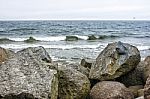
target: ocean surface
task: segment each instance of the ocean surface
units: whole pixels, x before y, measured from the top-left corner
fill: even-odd
[[[54,61],[56,60],[63,61],[69,61],[71,62],[78,61],[83,58],[96,58],[101,51],[106,47],[108,43],[120,41],[131,44],[137,47],[140,51],[142,58],[142,59],[149,55],[150,55],[150,21],[0,21],[0,47],[8,48],[13,50],[16,51],[20,50],[24,48],[31,47],[42,46],[46,48],[46,49],[49,53]],[[65,41],[66,36],[76,36],[82,40],[74,41]],[[29,38],[29,37],[33,37],[37,40],[39,40],[38,42],[32,43],[27,43],[23,41]],[[87,40],[89,35],[94,35],[98,38],[100,36],[104,38],[96,40],[92,41]],[[8,38],[6,39],[4,41],[4,38]]]

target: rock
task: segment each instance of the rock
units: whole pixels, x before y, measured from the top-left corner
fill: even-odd
[[[32,37],[28,37],[30,38],[26,40],[24,40],[24,42],[29,43],[33,43],[39,41]]]
[[[89,68],[90,69],[92,65],[95,61],[96,60],[90,59],[82,59],[80,64],[82,64],[80,65],[86,68]]]
[[[0,47],[0,65],[4,62],[11,57],[12,57],[16,54],[14,52]]]
[[[79,70],[79,64],[75,63],[68,63],[67,65],[66,63],[66,68],[75,69],[75,70]]]
[[[52,60],[48,53],[44,48],[45,47],[40,46],[38,47],[30,47],[17,52],[17,54],[26,56],[28,56],[26,57],[31,56],[35,58],[39,61],[44,61],[48,63],[51,63],[52,61]]]
[[[84,67],[79,64],[75,63],[68,63],[67,65],[66,63],[66,68],[68,68],[76,70],[85,75],[88,77],[89,76],[89,72],[90,70],[89,69]]]
[[[146,83],[144,87],[144,99],[150,99],[150,75],[147,79]]]
[[[66,36],[66,39],[64,40],[69,41],[75,41],[79,40],[79,38],[75,36]]]
[[[109,37],[105,35],[100,35],[98,39],[105,39]]]
[[[79,65],[78,71],[87,76],[88,78],[89,76],[90,69],[88,68],[82,67],[84,66]]]
[[[138,90],[143,89],[144,86],[142,85],[138,85],[134,86],[131,86],[127,88],[133,93],[135,98],[138,97]]]
[[[46,55],[44,48],[40,47],[35,47],[37,48],[28,48],[20,51],[16,53],[16,56],[7,60],[4,64],[0,65],[0,97],[6,99],[49,99],[57,99],[58,93],[58,77],[57,70],[51,69],[46,65],[42,64],[47,62],[42,61],[41,59],[46,58],[44,57],[49,58],[48,56],[44,56],[42,55]]]
[[[119,42],[112,43],[107,45],[107,46],[99,55],[96,59],[96,63],[92,65],[89,76],[90,79],[107,80],[112,80],[126,74],[130,71],[134,69],[138,64],[140,61],[140,54],[139,50],[135,47],[129,44],[125,43],[123,43],[119,41]]]
[[[110,81],[104,81],[97,83],[91,90],[90,95],[90,99],[134,99],[134,97],[132,93],[133,92],[131,92],[122,84],[118,82]]]
[[[62,99],[86,99],[87,96],[90,90],[90,82],[86,76],[87,75],[85,75],[81,73],[76,70],[69,68],[68,68],[61,66],[61,68],[59,68],[59,92],[58,96],[60,96],[57,98]]]
[[[144,61],[144,81],[146,82],[147,79],[150,74],[150,56],[147,56]]]
[[[90,37],[89,35],[87,40],[97,40],[97,39],[94,35],[90,35]]]
[[[138,97],[144,96],[144,89],[139,89],[138,92]]]
[[[142,60],[137,66],[136,68],[128,72],[127,74],[123,75],[116,79],[116,81],[123,83],[124,85],[128,87],[128,86],[143,85],[144,85],[143,72],[144,74],[144,63]]]

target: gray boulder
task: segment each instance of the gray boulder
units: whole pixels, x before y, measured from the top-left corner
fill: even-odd
[[[138,49],[136,47],[129,44],[123,43],[119,41],[119,42],[112,43],[107,45],[107,46],[99,55],[96,59],[96,63],[92,65],[89,76],[89,78],[93,79],[104,80],[111,80],[120,77],[120,76],[125,74],[132,70],[137,66],[140,61],[140,53]]]
[[[83,74],[78,71],[71,68],[67,68],[63,66],[60,66],[58,72],[59,70],[59,90],[58,94],[59,92],[58,97],[60,99],[86,99],[87,96],[90,90],[90,82],[86,76],[86,75]]]
[[[118,82],[110,81],[104,81],[97,83],[91,90],[90,95],[90,99],[134,99],[134,95],[122,84]]]
[[[45,47],[40,46],[38,47],[30,47],[17,52],[18,55],[22,56],[22,55],[27,57],[31,57],[30,56],[38,60],[39,61],[44,61],[48,63],[51,63],[52,61],[52,60],[48,53],[44,48]]]
[[[58,75],[56,70],[48,68],[50,67],[44,64],[46,61],[51,59],[43,47],[37,47],[33,48],[29,48],[22,50],[17,53],[15,57],[8,59],[4,64],[0,65],[0,97],[6,99],[36,99],[34,98],[43,99],[57,99],[58,93]],[[44,62],[43,60],[44,58]]]

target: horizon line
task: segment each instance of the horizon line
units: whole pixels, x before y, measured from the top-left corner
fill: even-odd
[[[150,21],[150,19],[0,19],[0,21]]]

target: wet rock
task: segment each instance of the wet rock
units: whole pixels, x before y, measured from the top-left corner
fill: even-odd
[[[97,39],[94,35],[90,35],[90,37],[89,35],[87,40],[97,40]]]
[[[83,74],[76,70],[68,68],[61,66],[58,71],[59,71],[59,95],[58,93],[59,99],[86,99],[87,96],[90,90],[90,82],[86,76],[86,75]]]
[[[14,52],[0,47],[0,65],[8,59],[14,56],[16,54]]]
[[[93,99],[134,99],[134,97],[132,93],[133,92],[131,92],[122,84],[118,82],[110,81],[104,81],[97,83],[91,90],[90,94],[90,98]]]
[[[36,38],[30,37],[26,40],[24,40],[24,42],[29,43],[34,43],[38,41],[39,40],[34,39]]]
[[[127,88],[133,93],[133,94],[135,98],[138,97],[139,97],[138,94],[138,90],[143,89],[144,86],[142,85],[137,85],[135,86],[131,86]]]
[[[143,83],[145,83],[143,78],[144,70],[144,62],[143,61],[139,63],[136,68],[128,72],[127,74],[123,75],[116,79],[116,81],[123,83],[124,85],[128,87],[128,86],[143,85],[145,84]]]
[[[92,65],[89,76],[89,78],[93,79],[104,80],[112,80],[126,74],[130,71],[134,69],[138,64],[140,61],[140,53],[138,49],[136,47],[126,43],[123,43],[119,41],[119,42],[112,43],[107,45],[107,46],[99,55],[96,59],[96,63]]]
[[[147,79],[150,74],[150,56],[147,56],[144,61],[144,81],[146,82]]]
[[[75,36],[66,36],[66,39],[64,40],[69,41],[75,41],[79,40],[79,38]]]
[[[7,60],[4,64],[0,65],[0,94],[1,98],[8,99],[10,99],[7,97],[19,97],[18,99],[22,97],[24,97],[21,99],[32,99],[36,98],[41,99],[46,99],[50,98],[53,99],[57,99],[58,93],[58,77],[57,70],[51,69],[46,65],[42,63],[47,63],[41,59],[46,58],[49,60],[49,58],[48,56],[44,56],[42,55],[47,55],[45,52],[44,48],[40,47],[35,47],[37,48],[29,48],[22,50],[17,53],[16,52],[16,56]]]

